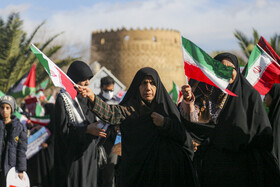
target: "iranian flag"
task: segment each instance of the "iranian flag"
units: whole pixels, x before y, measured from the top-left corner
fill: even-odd
[[[36,56],[46,71],[49,75],[54,85],[54,86],[58,87],[63,88],[69,93],[73,100],[74,99],[76,98],[77,92],[74,87],[74,85],[76,85],[59,67],[54,63],[43,53],[38,49],[35,45],[31,44],[32,46],[30,47],[32,51]]]
[[[170,90],[169,94],[172,100],[175,104],[178,104],[182,95],[182,93],[177,85],[173,82],[173,87],[171,91]]]
[[[270,45],[265,39],[265,38],[261,36],[260,41],[259,39],[258,45],[271,57],[279,64],[280,64],[280,58]],[[278,76],[275,81],[275,83],[280,83],[280,76]]]
[[[30,116],[30,120],[32,123],[44,126],[47,126],[50,122],[50,116],[48,115],[44,115],[46,116]]]
[[[19,80],[15,83],[13,87],[8,90],[7,95],[10,95],[14,97],[15,98],[26,97],[24,96],[30,95],[30,94],[35,92],[36,88],[35,87],[35,77],[36,67],[34,63],[33,65],[29,72],[28,72]]]
[[[254,48],[250,55],[249,60],[246,66],[247,66],[245,70],[245,76],[246,78],[253,87],[262,95],[263,95],[267,94],[272,87],[275,82],[278,78],[280,74],[280,67],[278,63],[269,55],[257,44]]]
[[[232,78],[232,74],[233,68],[225,66],[221,62],[214,59],[205,52],[200,48],[186,38],[182,37],[182,46],[184,62],[185,75],[189,78],[190,78],[194,79],[198,81],[207,83],[207,84],[215,86],[221,89],[223,92],[228,94],[232,96],[237,96],[229,90],[227,88],[229,84],[229,80]]]

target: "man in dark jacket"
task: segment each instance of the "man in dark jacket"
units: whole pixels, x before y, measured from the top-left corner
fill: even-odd
[[[26,161],[27,139],[27,130],[24,125],[20,123],[19,119],[15,117],[12,113],[16,110],[16,104],[15,99],[11,96],[3,96],[0,100],[0,146],[0,186],[5,186],[6,180],[6,176],[9,170],[13,167],[18,171],[19,178],[23,178],[23,173],[26,169]]]
[[[101,165],[100,163],[98,166],[98,186],[101,187],[110,187],[115,186],[114,181],[115,165],[117,164],[118,156],[118,155],[112,152],[112,148],[113,148],[117,133],[117,127],[112,125],[107,124],[108,125],[109,125],[107,129],[106,128],[107,137],[105,138],[100,138],[100,140],[98,143],[99,149],[104,149],[104,152],[100,150],[99,154],[106,153],[106,155],[103,155],[105,158],[107,162]],[[101,79],[100,84],[101,93],[98,96],[104,101],[108,104],[118,104],[120,99],[119,99],[115,96],[114,95],[114,80],[110,76],[106,76]],[[105,122],[103,122],[105,126],[107,126]],[[103,156],[99,156],[100,159]]]

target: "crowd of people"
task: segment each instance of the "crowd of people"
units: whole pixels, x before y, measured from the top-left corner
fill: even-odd
[[[3,96],[0,100],[0,186],[5,186],[5,178],[9,169],[13,167],[17,168],[19,179],[25,170],[28,174],[32,186],[103,187],[166,186],[174,187],[181,186],[222,186],[280,186],[280,145],[279,141],[280,105],[280,84],[275,84],[263,100],[269,109],[268,115],[265,109],[260,94],[251,86],[241,73],[237,57],[229,53],[221,53],[214,58],[225,65],[233,68],[233,72],[228,89],[237,95],[237,97],[226,94],[216,87],[190,79],[188,84],[182,86],[183,99],[178,106],[172,101],[155,69],[148,67],[141,68],[136,74],[122,100],[114,95],[114,80],[110,77],[102,78],[100,84],[100,94],[96,95],[89,87],[89,82],[93,75],[88,65],[81,61],[74,61],[68,69],[67,74],[76,84],[77,95],[74,100],[63,88],[57,95],[55,105],[45,104],[45,111],[51,116],[51,120],[47,127],[51,130],[51,135],[45,143],[42,150],[26,162],[26,155],[28,130],[13,114],[17,107],[15,99],[10,96]],[[115,141],[118,134],[121,134],[121,147],[116,147]]]

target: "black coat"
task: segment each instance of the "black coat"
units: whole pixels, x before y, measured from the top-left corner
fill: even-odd
[[[194,159],[198,172],[200,180],[202,186],[280,186],[280,173],[274,158],[271,153],[273,140],[271,127],[265,111],[259,94],[239,72],[239,65],[236,57],[228,53],[222,53],[215,58],[220,61],[228,57],[233,61],[237,74],[235,81],[227,88],[238,96],[236,97],[230,96],[229,95],[216,121],[205,125],[186,122],[186,126],[188,126],[190,131],[195,134],[203,140],[196,153]]]
[[[274,142],[273,145],[273,153],[276,157],[278,161],[278,165],[280,166],[280,84],[274,84],[272,88],[268,93],[272,98],[271,106],[269,108],[269,119],[272,126]]]
[[[123,100],[120,104],[121,105],[134,108],[135,110],[134,114],[124,120],[120,125],[122,136],[122,151],[121,174],[120,184],[125,187],[136,186],[194,186],[198,185],[195,171],[193,169],[186,142],[189,142],[186,135],[187,133],[184,127],[181,123],[180,114],[176,106],[172,101],[161,81],[157,72],[151,68],[147,67],[139,70],[135,76]],[[156,94],[151,104],[143,103],[139,91],[139,87],[145,76],[152,76],[156,87]],[[157,127],[153,122],[151,116],[152,112],[156,112],[164,117],[164,127]]]
[[[49,187],[53,187],[54,185],[54,123],[55,105],[51,103],[48,103],[44,105],[45,111],[45,115],[49,115],[50,117],[50,123],[45,127],[50,131],[51,135],[50,136],[45,143],[47,143],[49,147],[40,150],[38,153],[31,158],[27,160],[27,173],[29,177],[31,186],[36,186]]]
[[[11,133],[7,135],[8,137],[7,142],[5,142],[6,148],[5,154],[2,149],[4,147],[2,147],[4,136],[5,125],[3,120],[1,118],[0,123],[0,163],[2,163],[1,159],[3,152],[5,155],[4,166],[5,167],[0,169],[4,170],[4,174],[7,175],[8,171],[13,167],[14,167],[19,171],[26,171],[26,161],[27,139],[27,131],[26,127],[22,124],[20,123],[19,119],[14,116],[12,116]]]
[[[65,104],[61,95],[59,94],[56,101],[55,108],[55,151],[54,156],[55,186],[74,186],[72,187],[83,186],[92,187],[96,186],[97,174],[97,160],[95,151],[96,147],[96,137],[85,133],[87,126],[77,126],[71,123],[68,115],[65,110]],[[77,95],[80,105],[83,111],[86,118],[87,124],[95,122],[95,115],[90,111],[86,105],[88,101],[80,95]]]

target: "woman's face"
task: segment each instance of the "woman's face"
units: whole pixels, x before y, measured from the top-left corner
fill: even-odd
[[[228,67],[233,67],[234,68],[232,73],[232,77],[229,82],[229,84],[232,84],[236,78],[237,74],[237,70],[236,72],[235,67],[232,61],[228,58],[224,59],[220,62],[223,62],[221,63]]]
[[[272,97],[268,94],[266,94],[264,98],[264,101],[267,107],[270,107],[272,102]]]
[[[156,92],[156,88],[155,83],[152,77],[153,76],[146,76],[142,81],[139,87],[139,89],[140,95],[143,100],[147,102],[152,102],[153,98],[154,99]]]
[[[88,86],[89,84],[89,79],[86,79],[86,80],[78,82],[77,84],[81,86]]]
[[[11,114],[12,114],[11,107],[9,104],[3,103],[0,107],[0,112],[1,116],[5,119],[6,118],[10,118]]]

